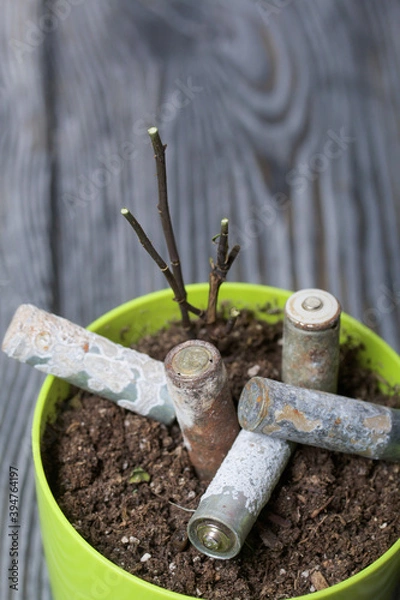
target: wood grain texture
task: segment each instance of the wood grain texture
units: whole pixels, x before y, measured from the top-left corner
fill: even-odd
[[[166,285],[161,275],[145,255],[119,210],[125,205],[133,211],[160,251],[166,256],[156,211],[157,191],[153,158],[146,128],[156,123],[167,147],[169,197],[187,283],[207,279],[212,236],[218,232],[221,217],[230,217],[232,243],[242,243],[242,251],[228,278],[292,288],[320,286],[337,295],[346,311],[378,331],[395,349],[400,350],[400,120],[400,39],[400,6],[395,0],[348,2],[344,0],[269,0],[203,0],[194,4],[188,0],[115,0],[16,1],[4,4],[0,30],[1,60],[0,69],[0,295],[1,336],[19,303],[30,302],[83,325],[119,303]],[[6,516],[8,466],[15,463],[20,468],[24,531],[21,564],[21,598],[49,598],[33,496],[33,475],[29,452],[30,419],[41,376],[24,366],[15,365],[2,354],[0,364],[2,430],[0,444],[2,460],[0,510]],[[0,597],[8,600],[12,597],[3,574],[7,564],[7,541],[2,518]]]
[[[31,24],[37,22],[41,15],[39,2],[33,1],[28,3],[18,0],[13,3],[3,3],[0,30],[1,59],[0,64],[0,149],[1,154],[0,199],[0,326],[1,338],[16,306],[30,298],[33,303],[50,308],[52,304],[53,273],[49,234],[51,229],[50,188],[51,167],[48,149],[48,131],[45,107],[45,90],[41,65],[41,46],[36,45],[37,39],[31,36]],[[25,600],[29,598],[50,598],[42,551],[35,498],[30,438],[30,425],[35,395],[43,377],[25,365],[19,365],[1,355],[0,360],[0,380],[1,384],[0,417],[1,428],[0,439],[0,512],[1,516],[0,555],[0,596],[6,600],[19,596]],[[9,589],[8,570],[10,566],[9,508],[9,469],[11,465],[18,468],[21,533],[19,537],[19,592]]]

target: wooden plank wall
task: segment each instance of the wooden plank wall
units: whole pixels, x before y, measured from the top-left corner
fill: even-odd
[[[131,207],[157,246],[164,251],[157,219],[155,168],[145,128],[157,123],[167,149],[170,200],[187,282],[206,280],[212,240],[222,216],[231,217],[232,242],[242,243],[242,253],[230,278],[294,289],[311,286],[324,287],[339,297],[345,310],[378,331],[395,349],[400,350],[400,130],[400,37],[400,4],[394,0],[351,2],[343,0],[207,0],[153,0],[16,0],[2,4],[0,80],[0,336],[20,302],[31,302],[85,325],[120,302],[166,286],[119,213],[121,206]],[[9,464],[19,468],[22,524],[20,598],[50,599],[36,516],[29,435],[32,410],[42,377],[28,368],[0,356],[1,458],[1,599],[14,598],[4,575],[8,567],[7,494]]]
[[[45,106],[45,85],[42,66],[42,51],[37,38],[30,34],[31,28],[40,19],[41,7],[38,1],[17,0],[12,3],[2,2],[0,30],[1,57],[0,62],[0,88],[1,92],[0,115],[0,190],[0,317],[2,337],[16,306],[28,300],[45,307],[50,307],[52,302],[53,270],[50,248],[51,214],[51,162],[48,147],[48,124]],[[46,600],[50,598],[38,527],[30,443],[30,426],[34,399],[43,377],[25,365],[14,364],[2,354],[0,361],[0,452],[1,460],[0,483],[1,534],[0,539],[0,597],[7,600],[18,596],[24,600],[35,598]],[[9,524],[9,466],[18,467],[21,533],[19,537],[19,564],[20,572],[18,592],[9,588],[10,549]]]

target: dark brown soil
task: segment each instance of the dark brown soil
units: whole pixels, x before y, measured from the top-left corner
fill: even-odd
[[[80,392],[70,400],[65,402],[57,423],[47,427],[44,446],[44,458],[47,474],[54,494],[66,516],[83,537],[109,559],[130,572],[157,585],[182,593],[211,600],[251,600],[291,598],[330,586],[354,574],[374,561],[400,537],[399,465],[331,452],[303,446],[298,446],[267,507],[263,510],[240,555],[229,561],[210,559],[197,551],[187,542],[186,525],[204,490],[194,475],[177,424],[167,427],[124,410],[107,401]],[[280,379],[281,326],[256,322],[250,315],[242,315],[234,330],[219,346],[227,367],[236,401],[249,374]],[[357,365],[357,349],[349,347],[342,349],[339,390],[341,394],[399,406],[400,397],[382,398],[375,376]],[[158,336],[141,340],[140,349],[162,360],[169,349],[184,338],[173,328]]]

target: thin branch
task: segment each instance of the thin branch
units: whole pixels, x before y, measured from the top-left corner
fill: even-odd
[[[180,290],[180,296],[186,300],[186,294],[181,267],[180,260],[170,215],[168,200],[166,163],[165,154],[166,145],[163,145],[157,127],[151,127],[148,131],[153,147],[156,162],[159,200],[158,209],[160,216],[172,269],[176,282]]]
[[[235,245],[229,253],[228,237],[229,233],[228,228],[229,222],[227,218],[221,220],[221,229],[218,238],[217,259],[216,264],[211,260],[211,270],[209,278],[210,285],[206,320],[208,325],[215,323],[217,315],[217,306],[219,290],[220,286],[226,279],[227,274],[240,250],[240,245]]]
[[[182,316],[182,324],[185,329],[191,329],[191,324],[188,315],[188,311],[199,316],[202,316],[203,312],[187,302],[185,297],[182,297],[180,289],[177,284],[174,276],[167,264],[158,253],[150,240],[137,220],[127,208],[122,208],[121,213],[131,225],[143,247],[160,269],[165,277],[175,296],[175,300],[179,305]]]
[[[179,291],[172,273],[164,260],[155,249],[152,243],[137,220],[127,208],[122,208],[121,213],[131,225],[137,235],[138,238],[143,247],[150,256],[156,263],[166,278],[176,297],[176,299],[179,303]]]
[[[221,220],[221,230],[220,232],[217,253],[217,265],[223,265],[226,263],[229,249],[228,244],[228,233],[229,235],[228,227],[229,221],[225,218]]]
[[[232,249],[228,256],[226,264],[226,272],[228,272],[232,265],[235,259],[239,253],[240,251],[240,245],[235,245]]]

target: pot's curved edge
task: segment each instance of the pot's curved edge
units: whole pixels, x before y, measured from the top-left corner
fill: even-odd
[[[170,600],[188,599],[193,597],[170,591],[147,582],[125,571],[107,559],[87,543],[71,525],[60,509],[51,492],[44,473],[40,450],[40,441],[43,425],[49,415],[44,412],[45,399],[50,391],[58,393],[60,398],[64,398],[69,388],[68,384],[52,376],[47,376],[41,388],[34,414],[32,429],[32,449],[37,483],[47,494],[48,508],[52,509],[62,528],[67,527],[75,542],[82,546],[102,565],[117,576],[136,583],[145,592],[149,592],[149,598],[156,598],[155,592],[161,591],[164,597]],[[91,323],[88,328],[113,338],[121,343],[128,342],[121,339],[121,330],[120,323],[133,308],[148,312],[147,306],[149,299],[155,304],[162,300],[170,300],[173,296],[168,288],[127,302],[111,310]],[[338,595],[362,580],[368,580],[372,582],[376,574],[381,572],[382,566],[397,557],[396,569],[400,569],[400,539],[378,559],[358,573],[328,589],[303,596],[297,596],[291,600],[327,600],[334,596],[345,600],[346,596]],[[372,346],[380,349],[373,361],[373,366],[379,369],[383,354],[398,363],[386,379],[390,384],[399,383],[394,378],[398,373],[397,369],[400,365],[400,356],[377,335],[351,316],[344,314],[342,320],[344,338],[350,334],[355,343],[362,339],[367,347],[366,354]],[[236,283],[225,283],[221,290],[220,299],[233,301],[235,305],[242,303],[246,305],[254,296],[263,295],[275,297],[276,302],[272,308],[273,319],[279,318],[273,312],[282,309],[291,292],[257,284]],[[204,297],[208,284],[188,284],[187,290],[193,303]],[[167,318],[179,317],[178,307],[172,303],[173,308]],[[110,328],[110,320],[119,324]],[[112,586],[113,576],[106,585]],[[78,600],[90,600],[86,596]],[[357,600],[357,596],[352,596],[352,600]],[[164,312],[161,319],[165,322]]]

